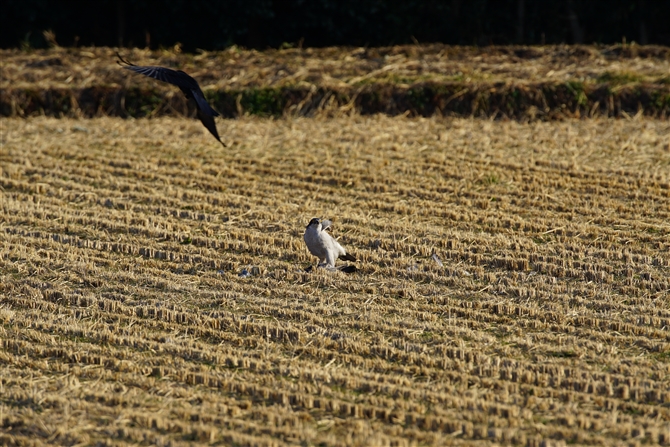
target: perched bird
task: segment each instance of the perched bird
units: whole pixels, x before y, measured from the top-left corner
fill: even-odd
[[[120,60],[116,62],[124,68],[167,83],[177,86],[189,100],[194,100],[197,111],[197,116],[210,133],[226,148],[226,145],[220,138],[215,124],[214,117],[221,115],[208,104],[198,83],[191,76],[180,70],[173,70],[168,68],[156,66],[137,66],[125,60],[117,53]]]
[[[326,230],[331,227],[332,222],[328,220],[321,221],[314,217],[307,226],[304,235],[304,240],[311,254],[319,258],[320,263],[319,266],[329,268],[335,268],[335,261],[340,258],[350,261],[356,261],[355,257],[348,253]]]

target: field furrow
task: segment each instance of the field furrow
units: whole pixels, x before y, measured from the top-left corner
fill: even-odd
[[[607,445],[670,444],[670,124],[646,118],[522,123],[460,119],[420,119],[354,116],[334,119],[237,119],[218,123],[231,148],[221,148],[193,121],[184,118],[75,120],[46,118],[2,119],[0,190],[0,443],[10,445],[136,444],[281,446],[296,445]],[[334,219],[333,235],[357,258],[358,273],[304,270],[315,261],[301,240],[306,223],[314,216]]]

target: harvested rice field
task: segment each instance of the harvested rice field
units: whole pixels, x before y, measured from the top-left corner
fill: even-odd
[[[213,140],[196,120],[174,117],[131,120],[109,117],[86,119],[39,117],[0,119],[0,445],[90,445],[387,446],[498,445],[544,446],[579,445],[622,446],[670,444],[670,123],[641,116],[522,123],[517,121],[456,118],[414,118],[352,115],[333,118],[262,118],[249,116],[217,122],[227,149]],[[304,269],[316,263],[301,239],[311,217],[332,218],[334,237],[358,258],[356,274]]]

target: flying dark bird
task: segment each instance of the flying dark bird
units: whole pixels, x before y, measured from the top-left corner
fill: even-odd
[[[156,66],[138,66],[131,63],[124,59],[117,53],[120,60],[116,62],[124,68],[167,83],[177,86],[189,100],[194,100],[197,110],[197,116],[210,133],[226,148],[226,144],[221,141],[215,123],[214,118],[220,115],[207,102],[196,80],[181,70],[173,70],[168,68]]]

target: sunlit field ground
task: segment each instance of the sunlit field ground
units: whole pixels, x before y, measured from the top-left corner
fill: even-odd
[[[320,445],[621,445],[670,444],[670,123],[638,116],[628,120],[595,119],[529,123],[464,119],[421,119],[355,116],[332,119],[242,119],[217,122],[227,149],[220,146],[196,121],[185,118],[80,120],[43,118],[0,119],[0,445],[150,444],[177,445],[190,443],[249,446]],[[301,239],[311,217],[332,218],[334,236],[358,259],[356,274],[304,269],[315,262]]]

